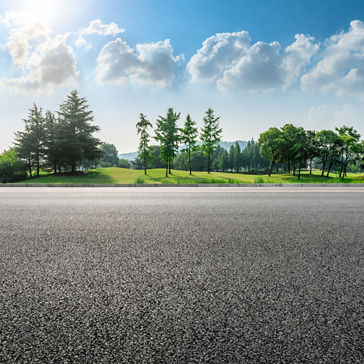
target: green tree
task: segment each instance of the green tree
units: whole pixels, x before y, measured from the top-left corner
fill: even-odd
[[[152,128],[152,124],[146,119],[146,116],[141,113],[140,114],[140,118],[136,125],[137,130],[137,134],[140,135],[140,139],[138,151],[138,158],[142,160],[143,161],[144,169],[145,174],[147,174],[147,163],[150,161],[151,157],[150,148],[149,146],[150,136],[148,132],[148,127]]]
[[[321,176],[324,176],[325,169],[331,157],[333,146],[336,143],[337,139],[337,135],[334,131],[330,130],[322,130],[316,133],[315,142],[317,143],[318,153],[322,166]]]
[[[130,169],[131,168],[131,164],[130,161],[124,158],[120,158],[118,161],[118,166],[119,168],[123,168]]]
[[[159,116],[157,120],[157,127],[155,131],[156,134],[155,139],[160,142],[160,149],[162,158],[164,158],[166,162],[166,177],[168,177],[168,173],[171,173],[171,164],[178,151],[178,144],[180,140],[179,130],[177,126],[177,122],[180,117],[180,113],[175,113],[173,108],[169,108],[167,112],[166,117]]]
[[[46,146],[46,157],[48,165],[52,166],[54,170],[54,173],[57,173],[57,165],[59,165],[62,158],[59,152],[59,136],[63,133],[59,126],[57,120],[55,116],[51,111],[47,110],[45,116]]]
[[[25,179],[27,178],[27,165],[23,161],[19,159],[14,149],[10,149],[3,152],[0,156],[0,180],[4,182],[11,181],[15,181]]]
[[[217,170],[225,172],[228,168],[228,152],[224,148],[220,148],[219,151],[217,159]]]
[[[341,156],[341,160],[340,177],[345,177],[347,172],[347,166],[352,162],[360,160],[363,152],[362,147],[360,140],[360,135],[353,127],[343,126],[336,129],[342,142],[340,150]]]
[[[307,155],[309,162],[310,175],[312,175],[312,164],[313,160],[317,155],[318,157],[318,146],[316,138],[316,132],[311,130],[307,130],[306,132],[307,144]]]
[[[203,119],[204,123],[203,127],[201,131],[201,138],[202,144],[201,148],[204,153],[207,157],[207,170],[210,174],[211,159],[212,155],[213,155],[218,143],[221,139],[222,130],[219,125],[219,121],[220,117],[215,118],[213,109],[209,108],[206,112],[206,116]]]
[[[79,96],[78,90],[73,90],[67,97],[66,101],[60,105],[60,111],[57,111],[62,134],[59,147],[63,154],[65,162],[71,167],[71,172],[75,172],[77,164],[86,161],[93,161],[100,158],[101,154],[99,147],[101,143],[99,139],[93,137],[93,133],[99,131],[99,127],[91,124],[94,118],[85,98]]]
[[[118,166],[119,160],[118,156],[118,152],[115,146],[115,145],[103,142],[100,146],[101,155],[100,164],[103,167],[114,167]]]
[[[240,146],[238,142],[236,142],[235,145],[233,157],[235,171],[237,174],[240,170],[242,165],[242,155]]]
[[[28,117],[23,120],[25,124],[25,131],[16,133],[15,147],[19,157],[27,161],[28,167],[31,175],[31,168],[33,164],[36,166],[36,173],[38,177],[40,172],[40,167],[44,160],[46,153],[46,122],[43,116],[41,108],[34,104],[32,108],[29,110]]]
[[[198,130],[196,126],[196,122],[194,122],[191,118],[189,114],[188,113],[183,129],[181,129],[181,140],[185,145],[185,147],[183,151],[187,153],[186,154],[188,159],[189,171],[191,176],[192,174],[192,168],[191,157],[192,153],[196,150],[197,146],[197,142]]]
[[[260,152],[263,157],[269,159],[270,163],[269,176],[271,176],[274,164],[279,160],[281,150],[282,140],[282,132],[277,128],[273,127],[260,134],[258,141],[260,148]]]

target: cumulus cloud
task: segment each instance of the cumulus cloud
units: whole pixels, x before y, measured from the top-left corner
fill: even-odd
[[[69,82],[74,80],[78,75],[76,60],[75,56],[71,47],[66,44],[64,37],[59,36],[54,38],[50,38],[38,45],[29,60],[29,72],[27,76],[13,79],[2,79],[0,82],[9,88],[17,92],[39,92],[49,88],[66,84]]]
[[[296,34],[294,43],[282,50],[278,42],[267,43],[259,41],[252,45],[248,32],[243,31],[232,33],[220,33],[206,39],[196,54],[192,56],[187,66],[192,82],[209,81],[216,82],[219,89],[259,91],[269,91],[279,87],[285,87],[295,82],[318,49],[318,45],[314,43],[314,38],[301,34]]]
[[[115,84],[121,84],[128,80],[137,82],[141,84],[148,84],[160,87],[171,86],[173,79],[173,73],[174,65],[183,58],[180,56],[174,56],[174,51],[169,39],[153,43],[139,44],[136,46],[136,50],[132,48],[124,41],[120,37],[107,43],[101,50],[97,59],[97,64],[96,73],[98,78],[102,83]]]
[[[26,62],[31,48],[31,41],[41,37],[47,37],[48,32],[44,25],[23,13],[13,12],[7,12],[4,17],[0,18],[0,22],[6,27],[10,28],[7,42],[5,48],[8,50],[14,64],[20,68],[24,68]]]
[[[108,24],[103,24],[101,20],[97,19],[90,21],[88,27],[81,29],[78,33],[78,37],[75,42],[76,46],[82,47],[91,48],[91,45],[86,40],[84,36],[85,35],[95,34],[105,36],[112,36],[114,37],[121,33],[122,33],[126,30],[120,27],[116,23],[112,22]]]
[[[66,41],[69,34],[50,36],[50,32],[47,27],[27,15],[21,13],[11,12],[0,18],[1,23],[8,29],[8,36],[6,48],[9,52],[13,63],[21,69],[25,74],[24,76],[15,78],[4,78],[0,79],[0,85],[4,86],[16,92],[40,92],[53,87],[66,84],[76,78],[78,74],[76,59],[72,47],[68,46]]]
[[[348,31],[344,31],[329,38],[321,59],[308,73],[302,76],[301,81],[304,89],[317,88],[325,90],[332,89],[336,90],[339,94],[344,93],[362,94],[364,90],[364,25],[362,21],[355,20],[350,23],[350,27]]]

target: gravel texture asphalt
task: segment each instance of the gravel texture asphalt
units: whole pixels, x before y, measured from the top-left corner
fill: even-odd
[[[82,188],[0,189],[0,362],[19,363],[345,363],[364,363],[364,191],[354,188],[226,189],[210,188],[169,189],[137,188],[94,189]]]

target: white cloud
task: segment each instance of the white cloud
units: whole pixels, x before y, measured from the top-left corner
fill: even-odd
[[[355,20],[350,23],[349,30],[332,36],[326,43],[326,47],[323,53],[322,58],[315,67],[314,67],[306,74],[301,77],[303,89],[316,88],[324,90],[332,89],[337,91],[338,94],[347,93],[357,94],[361,96],[364,90],[364,25],[361,21]]]
[[[112,36],[114,37],[119,34],[124,32],[126,30],[120,27],[116,23],[112,22],[108,24],[103,24],[101,20],[97,19],[90,21],[90,22],[87,28],[82,28],[78,33],[78,37],[75,42],[76,46],[82,47],[91,48],[91,45],[86,40],[84,36],[85,35],[95,34],[105,36]]]
[[[74,80],[78,75],[76,59],[72,48],[66,42],[69,33],[62,35],[57,35],[51,38],[49,29],[43,24],[26,14],[15,12],[11,12],[0,18],[0,22],[8,29],[8,36],[6,48],[11,56],[13,64],[21,68],[25,75],[17,78],[4,78],[0,79],[0,85],[8,88],[16,92],[40,92],[53,87],[63,85]]]
[[[64,37],[59,36],[54,38],[50,38],[38,45],[29,60],[29,72],[27,76],[13,79],[4,79],[0,80],[0,84],[4,85],[17,92],[40,92],[53,87],[67,84],[75,79],[78,75],[76,60],[75,56],[71,47],[66,44]]]
[[[96,73],[99,80],[104,83],[115,84],[120,84],[128,80],[137,82],[143,84],[149,84],[161,87],[171,86],[174,73],[174,65],[181,60],[181,56],[175,57],[173,54],[173,49],[169,39],[153,43],[143,44],[136,45],[136,51],[120,38],[118,38],[104,45],[98,56]]]
[[[23,69],[28,58],[31,47],[31,41],[41,37],[45,37],[48,35],[48,31],[43,24],[23,13],[15,12],[7,12],[4,17],[0,18],[1,23],[10,29],[6,45],[6,49],[8,50],[14,64]]]
[[[314,38],[301,34],[297,34],[295,42],[282,51],[279,42],[266,43],[260,41],[251,45],[248,32],[243,31],[232,33],[220,33],[206,39],[196,54],[192,56],[187,66],[192,82],[207,81],[215,81],[219,89],[258,91],[269,91],[278,87],[287,86],[295,82],[318,49],[318,45],[313,43]]]
[[[117,35],[125,31],[125,29],[121,28],[119,28],[117,24],[113,22],[112,22],[108,24],[104,24],[98,19],[94,20],[93,20],[88,24],[90,25],[86,28],[81,29],[80,34],[95,34],[108,36],[110,35],[115,37]]]

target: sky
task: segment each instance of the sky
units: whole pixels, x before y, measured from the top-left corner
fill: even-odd
[[[34,103],[46,110],[56,111],[71,90],[76,89],[87,99],[94,116],[94,121],[101,129],[98,135],[103,141],[114,144],[120,153],[136,151],[138,143],[135,127],[140,113],[144,113],[152,123],[170,107],[181,113],[181,127],[188,112],[200,127],[205,112],[210,106],[220,118],[225,141],[257,139],[260,133],[273,126],[280,127],[289,122],[313,130],[328,129],[343,125],[353,126],[364,136],[364,2],[360,0],[238,0],[103,0],[0,0],[0,151],[12,147],[15,131],[23,129],[28,110]]]

